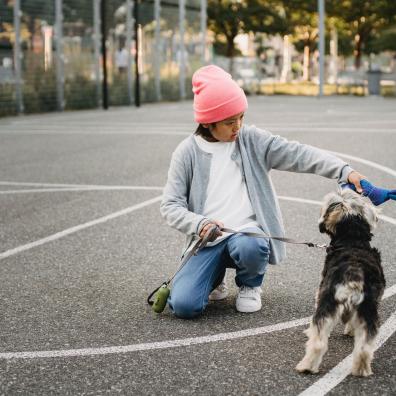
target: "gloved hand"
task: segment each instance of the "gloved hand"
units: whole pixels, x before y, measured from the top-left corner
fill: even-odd
[[[361,188],[362,186],[363,191],[362,195],[367,196],[371,200],[373,204],[377,206],[385,202],[390,199],[396,200],[396,189],[392,190],[385,189],[377,187],[372,184],[363,178],[360,182]],[[342,188],[350,188],[355,191],[357,190],[354,185],[350,183],[342,184]]]

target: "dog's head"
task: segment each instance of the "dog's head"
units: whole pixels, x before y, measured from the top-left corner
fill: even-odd
[[[353,223],[358,224],[363,223],[367,224],[369,233],[375,228],[378,221],[378,215],[379,211],[372,204],[369,200],[350,189],[339,190],[337,193],[330,193],[325,196],[323,205],[321,211],[321,215],[319,221],[319,232],[326,233],[331,236],[335,236],[341,225],[345,225],[344,229],[349,227],[353,227]]]

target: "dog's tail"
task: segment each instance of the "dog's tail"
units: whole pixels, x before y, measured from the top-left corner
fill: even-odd
[[[346,271],[344,278],[344,282],[337,285],[336,288],[335,297],[336,301],[352,308],[357,306],[363,301],[364,297],[364,277],[362,269]]]

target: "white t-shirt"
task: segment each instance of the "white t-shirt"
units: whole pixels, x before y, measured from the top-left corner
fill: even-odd
[[[249,199],[246,185],[242,177],[242,174],[236,162],[231,159],[231,155],[235,150],[235,142],[208,142],[198,135],[194,135],[195,140],[200,148],[204,151],[212,154],[209,182],[207,188],[207,195],[202,214],[209,219],[222,221],[225,227],[239,231],[246,228],[254,226],[258,227],[252,207]],[[230,235],[231,234],[225,233],[213,242],[208,244],[208,246],[215,245]]]

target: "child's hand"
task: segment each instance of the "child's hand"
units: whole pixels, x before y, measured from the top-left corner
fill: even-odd
[[[396,189],[392,190],[385,189],[381,188],[375,186],[365,179],[363,179],[359,182],[362,188],[362,194],[367,197],[371,200],[373,204],[377,206],[385,202],[390,199],[396,200]],[[346,187],[350,188],[356,192],[355,184],[349,183],[342,186],[343,188]]]
[[[354,191],[358,192],[360,195],[363,191],[360,181],[361,183],[361,180],[366,179],[366,177],[355,171],[352,171],[348,176],[348,182],[354,186]]]
[[[218,229],[216,233],[211,239],[210,241],[212,242],[213,241],[218,237],[222,235],[222,232],[219,230],[224,227],[224,224],[222,222],[215,220],[211,220],[209,223],[205,224],[205,225],[201,230],[199,235],[201,239],[202,239],[213,225],[217,225],[218,227]]]

